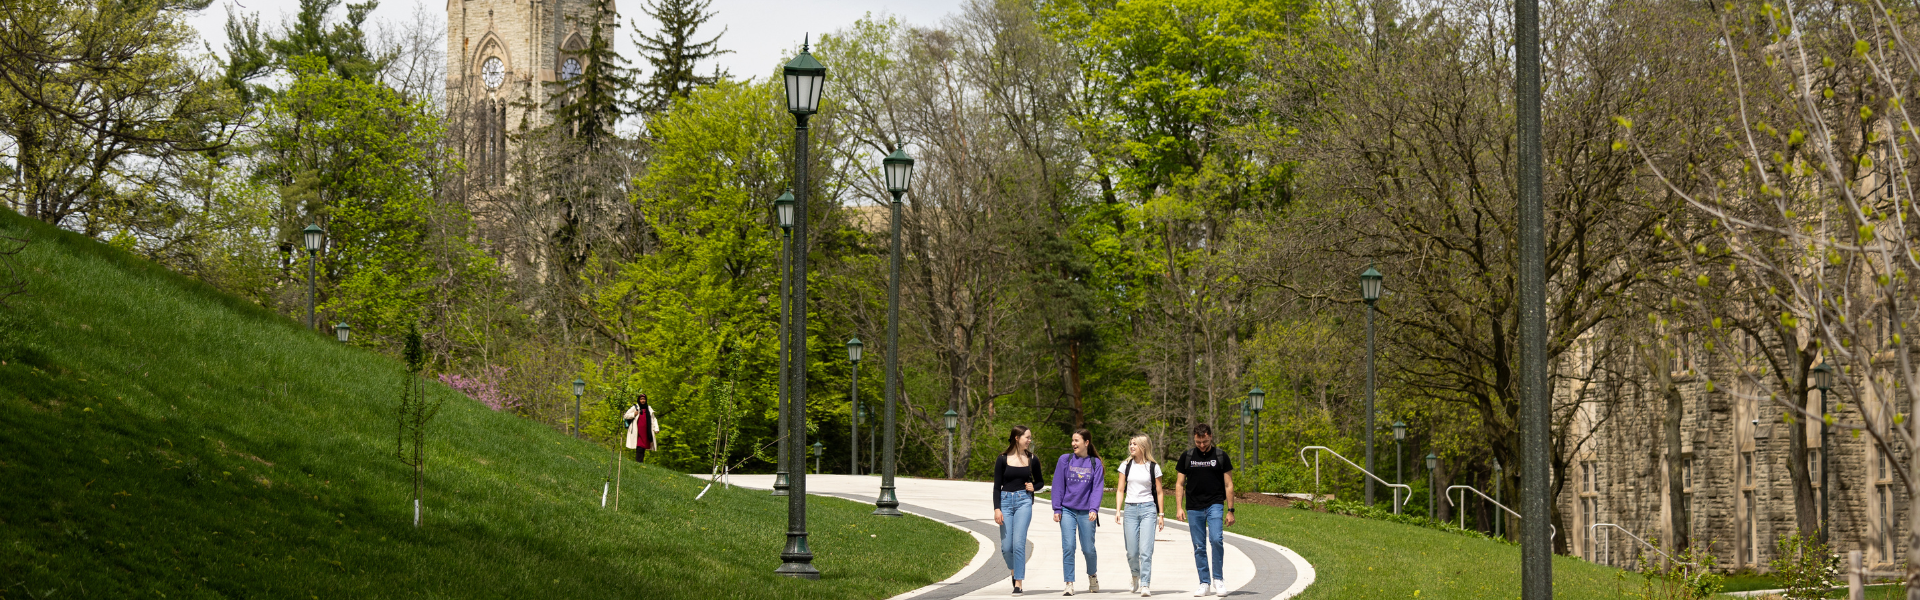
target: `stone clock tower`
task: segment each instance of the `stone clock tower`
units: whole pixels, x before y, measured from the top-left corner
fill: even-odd
[[[580,60],[570,54],[586,47],[597,0],[448,0],[447,94],[449,115],[454,118],[465,137],[465,157],[469,170],[482,185],[504,184],[510,133],[551,123],[550,83],[581,73]],[[618,26],[618,16],[610,11],[603,16],[603,35],[612,35]]]

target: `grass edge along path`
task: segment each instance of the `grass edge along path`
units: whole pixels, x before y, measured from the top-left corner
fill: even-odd
[[[1485,599],[1519,599],[1519,547],[1416,526],[1299,509],[1241,503],[1236,506],[1241,519],[1232,531],[1290,547],[1314,565],[1319,579],[1297,598],[1301,600],[1324,600],[1358,598]],[[1639,590],[1641,576],[1571,557],[1555,555],[1553,565],[1555,600],[1619,599]]]
[[[0,309],[0,598],[81,597],[306,598],[884,598],[941,580],[969,562],[977,548],[970,536],[930,520],[871,518],[866,504],[821,498],[809,504],[809,530],[822,581],[796,581],[773,575],[784,540],[786,500],[747,490],[715,490],[695,502],[701,483],[666,469],[626,464],[620,513],[598,506],[610,452],[527,420],[495,412],[435,383],[426,387],[447,402],[429,429],[425,527],[413,529],[405,468],[395,458],[393,398],[403,370],[395,361],[306,330],[297,323],[90,239],[0,211],[0,234],[32,240],[20,258],[31,292]]]

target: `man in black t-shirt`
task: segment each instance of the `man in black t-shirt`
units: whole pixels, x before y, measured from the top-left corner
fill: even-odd
[[[1234,524],[1232,462],[1227,453],[1213,444],[1212,431],[1207,423],[1193,425],[1192,432],[1194,447],[1187,450],[1176,460],[1176,497],[1178,504],[1176,516],[1188,522],[1199,578],[1201,585],[1194,595],[1227,595],[1223,571],[1224,549],[1223,529]]]

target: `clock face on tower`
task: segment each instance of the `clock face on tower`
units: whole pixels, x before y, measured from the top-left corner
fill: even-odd
[[[582,73],[582,69],[580,61],[574,58],[569,58],[564,61],[561,70],[561,77],[563,81],[572,79],[578,76]]]
[[[490,57],[482,64],[482,73],[483,81],[488,89],[493,89],[497,88],[504,81],[504,66],[502,61],[497,57]]]

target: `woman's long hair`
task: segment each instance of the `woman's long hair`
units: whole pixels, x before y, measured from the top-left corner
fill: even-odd
[[[1137,434],[1130,439],[1130,443],[1138,445],[1142,450],[1142,454],[1150,464],[1157,464],[1157,460],[1153,457],[1154,452],[1150,436],[1144,433]],[[1129,460],[1133,459],[1131,453],[1129,453]]]
[[[1012,428],[1009,437],[1009,444],[1005,451],[1003,451],[1003,455],[1012,455],[1017,448],[1019,439],[1025,434],[1030,431],[1028,427],[1021,425],[1017,425]],[[1031,449],[1028,449],[1030,454]]]
[[[1086,444],[1086,452],[1088,456],[1096,459],[1100,458],[1095,447],[1093,439],[1089,430],[1084,428],[1074,430],[1072,435],[1080,437]]]

